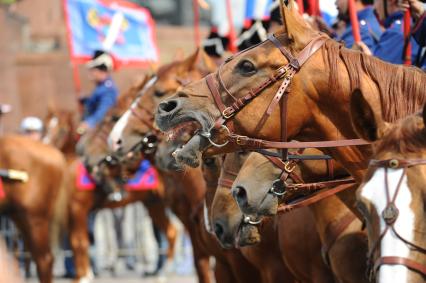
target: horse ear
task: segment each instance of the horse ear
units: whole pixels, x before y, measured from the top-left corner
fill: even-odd
[[[49,98],[47,102],[47,117],[56,116],[56,112],[57,108],[55,104],[55,103],[52,98]]]
[[[281,32],[286,34],[290,39],[294,41],[297,49],[301,49],[308,44],[311,39],[312,39],[314,30],[308,25],[300,14],[296,4],[295,4],[294,0],[280,0],[280,5],[281,13],[283,24],[283,29]]]
[[[202,52],[201,48],[197,48],[194,53],[193,53],[188,57],[185,59],[184,60],[184,67],[185,71],[194,69],[196,67],[197,63],[200,59],[202,56]]]
[[[386,123],[380,118],[375,113],[375,112],[364,96],[360,89],[355,89],[351,97],[350,111],[352,123],[357,134],[366,141],[373,142],[382,137],[387,127],[387,123]]]
[[[205,52],[203,48],[199,47],[198,49],[197,47],[197,56],[194,62],[194,68],[197,68],[203,71],[214,72],[217,68],[217,66],[214,60]]]

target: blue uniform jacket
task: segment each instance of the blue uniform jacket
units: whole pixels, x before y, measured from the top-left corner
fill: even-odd
[[[98,123],[102,121],[107,111],[116,104],[117,97],[118,95],[118,91],[114,83],[110,77],[104,81],[98,84],[90,97],[81,100],[84,106],[84,111],[83,120],[93,129]]]
[[[404,16],[404,12],[396,12],[387,18],[384,23],[386,30],[382,35],[379,42],[376,47],[373,51],[373,54],[379,58],[390,63],[397,64],[404,64],[404,53],[403,55],[404,43],[403,20]],[[418,52],[419,46],[415,40],[411,37],[412,55],[412,61],[414,65]]]
[[[382,30],[378,21],[374,13],[373,7],[367,7],[357,13],[360,29],[361,40],[371,49],[375,48],[376,44],[378,43],[380,38],[382,34]],[[342,34],[337,40],[344,40],[346,47],[350,48],[354,45],[355,41],[353,36],[351,23],[349,21],[345,30]]]
[[[413,30],[413,35],[419,45],[423,47],[426,47],[426,11],[419,20]]]

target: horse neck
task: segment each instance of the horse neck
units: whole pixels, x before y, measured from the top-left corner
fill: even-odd
[[[329,235],[327,235],[327,229],[330,224],[338,222],[341,219],[348,213],[350,213],[350,211],[336,196],[332,196],[317,202],[309,206],[309,208],[312,212],[314,216],[315,220],[315,224],[320,237],[323,243],[327,242]]]

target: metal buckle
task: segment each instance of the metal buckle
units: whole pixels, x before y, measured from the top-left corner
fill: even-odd
[[[396,169],[398,168],[400,164],[399,161],[400,160],[395,159],[391,159],[388,164],[389,166],[389,168]]]
[[[288,173],[289,173],[293,172],[297,165],[296,162],[290,161],[288,161],[284,163],[284,170]]]
[[[247,136],[243,136],[239,135],[236,138],[236,144],[240,146],[242,146],[246,145],[249,138]]]
[[[229,119],[230,118],[235,114],[235,110],[232,107],[228,107],[226,108],[222,111],[222,115],[225,119]]]

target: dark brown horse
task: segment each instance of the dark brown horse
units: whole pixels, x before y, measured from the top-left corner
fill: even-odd
[[[408,117],[392,124],[388,124],[374,114],[374,108],[367,101],[362,92],[358,91],[353,95],[352,104],[352,111],[353,123],[360,136],[374,143],[374,155],[363,183],[358,191],[358,207],[363,214],[367,224],[370,247],[368,255],[371,280],[378,282],[425,282],[426,276],[426,214],[425,210],[426,198],[425,180],[426,158],[426,108],[420,113]]]
[[[246,138],[249,137],[274,141],[290,140],[311,141],[334,141],[358,137],[350,123],[349,104],[353,89],[360,88],[366,95],[367,101],[373,105],[374,114],[390,122],[420,109],[426,100],[423,87],[426,82],[426,74],[419,69],[388,64],[376,58],[354,51],[346,49],[340,44],[315,31],[307,25],[294,7],[294,1],[288,1],[288,5],[282,4],[283,29],[270,39],[257,46],[231,58],[209,78],[209,82],[204,79],[186,86],[173,97],[162,102],[157,110],[156,121],[160,129],[171,134],[182,127],[189,128],[195,134],[176,158],[191,165],[196,165],[199,153],[215,154],[234,151],[240,148],[285,147],[285,144],[276,145]],[[325,151],[331,155],[360,183],[363,176],[372,150],[370,146],[347,146],[330,148]],[[344,194],[339,194],[350,208],[354,210],[355,196],[353,189]],[[208,138],[218,144],[230,143],[223,147],[211,146]],[[232,130],[233,135],[228,134],[224,127]],[[317,146],[302,144],[300,146]]]
[[[22,136],[5,136],[0,138],[0,168],[24,171],[28,174],[28,182],[22,182],[4,179],[2,181],[5,196],[0,199],[0,213],[9,216],[16,224],[24,238],[25,244],[28,248],[36,264],[38,276],[41,283],[52,283],[53,255],[51,249],[51,241],[58,241],[59,234],[66,226],[66,210],[67,192],[66,181],[67,177],[66,170],[66,162],[61,152],[52,147]]]
[[[315,202],[308,207],[314,217],[315,224],[322,244],[321,253],[331,268],[339,282],[368,282],[364,255],[367,251],[367,243],[365,235],[361,230],[361,223],[341,201],[335,196],[329,197]],[[260,153],[252,153],[245,162],[238,174],[233,186],[232,192],[244,213],[254,213],[255,217],[259,217],[276,214],[278,204],[284,200],[270,189],[279,182],[282,171]],[[318,161],[307,161],[299,162],[293,172],[306,182],[313,182],[324,179],[331,174],[336,177],[345,176],[346,172],[336,164],[331,167],[330,162],[320,160]],[[305,154],[320,154],[319,150],[306,150]],[[288,183],[295,182],[289,178]]]
[[[72,151],[77,141],[72,130],[75,129],[72,117],[64,111],[56,111],[57,115],[52,115],[47,124],[47,133],[44,139],[48,140],[62,149],[67,154],[70,163],[68,173],[70,178],[68,191],[72,192],[69,204],[69,230],[71,247],[73,251],[76,269],[77,280],[91,280],[93,276],[91,272],[88,253],[89,244],[88,227],[88,216],[90,212],[96,209],[107,207],[111,208],[120,207],[133,202],[142,201],[146,207],[155,226],[164,232],[169,242],[169,249],[166,256],[170,259],[173,255],[176,232],[175,228],[170,222],[165,210],[164,185],[161,179],[158,187],[154,190],[134,191],[129,191],[122,200],[113,202],[109,201],[102,185],[112,186],[112,190],[121,191],[122,184],[116,180],[121,177],[121,170],[118,164],[112,165],[107,162],[101,162],[109,153],[107,138],[109,133],[116,121],[115,117],[121,115],[149,79],[146,77],[120,96],[117,106],[111,110],[102,122],[93,132],[84,137],[82,144],[83,151],[89,171],[99,185],[93,190],[78,190],[76,183],[78,168],[81,162]]]

